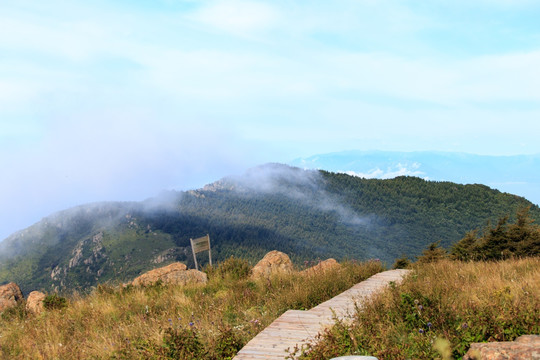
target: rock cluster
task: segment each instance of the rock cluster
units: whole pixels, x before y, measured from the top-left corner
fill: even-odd
[[[252,277],[265,277],[269,276],[274,273],[289,273],[293,271],[293,265],[287,254],[274,250],[265,255],[252,269]]]
[[[294,271],[293,264],[288,256],[284,253],[274,250],[268,253],[252,268],[251,273],[253,278],[267,277],[275,273],[290,273]],[[335,259],[331,258],[320,262],[316,265],[300,272],[301,274],[310,275],[326,271],[331,269],[338,268],[341,266]]]
[[[500,342],[478,343],[473,343],[463,359],[466,360],[501,360],[512,359],[516,360],[535,359],[540,359],[540,335],[524,335],[519,337],[514,342]]]
[[[195,270],[188,270],[185,264],[177,262],[164,267],[158,268],[147,272],[134,279],[131,284],[135,286],[145,286],[153,284],[159,281],[165,284],[178,284],[183,285],[187,283],[207,283],[207,275],[203,272]]]
[[[24,297],[18,285],[12,282],[8,284],[0,286],[0,312],[5,310],[16,306],[24,301]],[[43,309],[43,302],[46,297],[44,293],[37,291],[32,291],[29,295],[26,301],[26,310],[30,312],[36,313],[40,313]]]
[[[320,262],[316,265],[314,266],[301,271],[302,274],[311,275],[328,271],[328,270],[341,267],[341,266],[335,259],[331,258],[328,259]]]
[[[151,285],[159,281],[165,284],[174,284],[183,285],[189,283],[205,283],[208,281],[206,273],[192,269],[188,271],[185,264],[177,262],[166,266],[151,270],[139,276],[132,281],[130,285],[137,286],[144,286]],[[251,271],[253,277],[267,277],[275,273],[290,273],[294,271],[293,263],[288,256],[284,253],[275,250],[266,254],[263,259],[256,264]],[[8,308],[15,306],[24,300],[23,295],[18,285],[14,283],[0,286],[0,312]],[[44,308],[43,304],[46,294],[36,291],[32,291],[29,295],[26,302],[26,308],[29,312],[40,313]],[[301,272],[308,274],[325,271],[340,266],[335,259],[329,259]]]
[[[150,285],[160,281],[165,284],[178,284],[183,285],[189,283],[207,283],[207,275],[201,271],[193,270],[187,270],[186,264],[178,263],[174,263],[167,266],[155,269],[147,272],[134,279],[131,284],[135,286],[141,286]],[[24,300],[23,295],[18,285],[14,283],[0,286],[0,312],[12,307],[16,306]],[[37,291],[32,291],[29,295],[26,301],[26,310],[37,314],[43,311],[44,307],[44,300],[47,294]]]

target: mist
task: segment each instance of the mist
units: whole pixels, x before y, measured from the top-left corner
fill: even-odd
[[[250,145],[238,140],[237,136],[221,126],[209,126],[203,123],[196,125],[164,120],[150,121],[147,117],[131,118],[117,114],[96,114],[96,119],[83,118],[79,121],[57,120],[30,143],[20,144],[15,152],[0,146],[0,160],[5,170],[0,178],[0,241],[12,233],[28,226],[55,212],[82,204],[104,201],[138,201],[157,196],[161,191],[196,189],[225,175],[243,171],[256,160],[256,156],[248,160],[243,154],[254,152]]]
[[[264,194],[277,194],[285,196],[306,206],[312,207],[327,212],[336,214],[340,221],[350,226],[361,226],[366,228],[373,223],[374,217],[363,217],[356,214],[352,209],[345,205],[334,195],[327,191],[325,180],[321,173],[316,170],[305,170],[280,164],[273,163],[260,166],[251,169],[241,176],[231,177],[225,179],[225,185],[240,193],[244,192]]]

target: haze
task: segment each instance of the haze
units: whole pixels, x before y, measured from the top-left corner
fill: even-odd
[[[21,1],[0,4],[0,142],[0,240],[53,212],[82,203],[107,200],[143,200],[165,189],[189,190],[264,162],[287,162],[296,158],[350,149],[405,151],[438,150],[490,155],[540,154],[540,4],[528,0],[430,1],[174,1],[60,1]]]

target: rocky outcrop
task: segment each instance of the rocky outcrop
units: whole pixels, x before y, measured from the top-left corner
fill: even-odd
[[[67,275],[71,271],[76,268],[83,269],[89,274],[95,274],[96,280],[103,274],[106,265],[112,265],[112,261],[108,264],[108,256],[105,248],[103,245],[103,240],[104,236],[103,232],[98,232],[97,234],[83,240],[79,241],[71,253],[72,256],[66,265],[58,265],[51,270],[50,277],[57,285],[53,287],[57,289],[63,288],[66,281]]]
[[[183,247],[173,247],[175,248],[170,248],[160,253],[152,259],[152,263],[159,264],[164,262],[168,262],[177,258],[180,256],[187,256],[191,254],[191,248]]]
[[[289,257],[285,254],[281,252],[275,250],[266,254],[263,259],[258,262],[252,269],[252,277],[265,277],[275,273],[283,272],[284,273],[289,273],[293,271],[293,265]]]
[[[511,359],[515,360],[536,359],[540,359],[540,335],[524,335],[519,337],[514,342],[500,342],[478,343],[473,343],[463,359],[466,360],[502,360]]]
[[[193,270],[188,270],[185,264],[177,262],[170,265],[149,271],[141,275],[133,280],[132,285],[137,286],[145,286],[153,284],[159,281],[163,282],[165,284],[180,284],[182,285],[188,283],[207,283],[207,275],[201,271]]]
[[[314,266],[301,271],[302,274],[310,275],[325,272],[331,269],[333,269],[341,267],[341,266],[335,259],[331,258],[328,259],[320,262],[316,265]]]
[[[12,282],[7,284],[0,287],[0,312],[1,312],[9,308],[14,307],[20,302],[24,299],[23,295],[19,287],[16,283]]]
[[[37,314],[42,312],[44,308],[44,299],[46,298],[46,294],[43,293],[38,291],[32,291],[28,296],[26,303],[26,310]]]

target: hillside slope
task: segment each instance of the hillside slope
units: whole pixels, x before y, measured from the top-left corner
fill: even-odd
[[[400,177],[388,180],[364,179],[343,174],[303,170],[275,164],[254,168],[241,177],[224,179],[196,191],[163,193],[158,197],[141,202],[121,203],[114,202],[85,205],[54,214],[32,226],[11,236],[0,244],[0,282],[17,281],[25,293],[35,289],[54,290],[84,289],[108,280],[127,281],[148,269],[174,261],[182,261],[193,267],[189,239],[210,233],[214,259],[218,261],[234,255],[254,260],[274,249],[287,252],[295,262],[327,257],[361,259],[378,258],[388,263],[403,254],[414,257],[431,242],[440,240],[445,247],[461,239],[468,230],[484,226],[487,220],[495,221],[505,214],[515,214],[519,207],[531,206],[531,218],[540,219],[540,209],[523,198],[498,192],[482,185],[460,185],[448,182],[432,182],[412,177]]]

